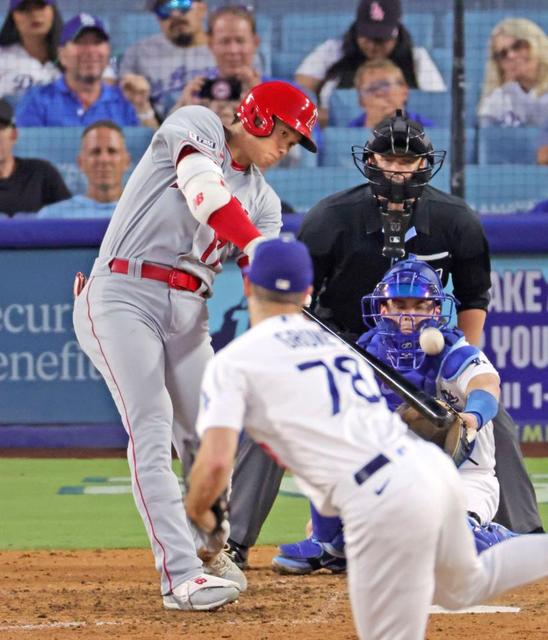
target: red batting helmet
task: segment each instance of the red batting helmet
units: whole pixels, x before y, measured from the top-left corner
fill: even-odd
[[[266,137],[272,133],[274,126],[274,116],[301,134],[301,144],[310,151],[316,153],[317,148],[311,137],[311,131],[317,120],[317,109],[313,102],[300,90],[290,83],[279,81],[270,81],[255,86],[246,96],[241,103],[237,111],[237,115],[245,130],[255,136]]]

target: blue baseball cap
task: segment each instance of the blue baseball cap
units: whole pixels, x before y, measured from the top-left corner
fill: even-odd
[[[282,238],[262,241],[257,247],[251,264],[244,272],[251,282],[265,289],[284,293],[297,292],[304,292],[313,282],[313,270],[312,261],[307,247],[300,241]]]
[[[80,13],[64,24],[60,38],[60,45],[63,46],[70,41],[74,41],[84,30],[91,29],[98,31],[103,35],[105,40],[109,40],[109,36],[103,21],[98,18],[87,13]]]
[[[10,0],[10,11],[15,10],[22,4],[27,0]],[[51,5],[55,5],[55,0],[39,0],[44,4]]]

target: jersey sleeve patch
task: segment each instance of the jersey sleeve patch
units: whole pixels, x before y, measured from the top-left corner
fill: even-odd
[[[189,129],[188,134],[189,138],[201,146],[204,146],[212,150],[217,149],[217,143],[212,140],[207,139],[197,134],[190,130]]]
[[[453,380],[457,378],[467,366],[475,360],[473,359],[479,359],[481,355],[481,351],[477,347],[470,345],[464,345],[452,350],[445,359],[440,372],[442,377],[447,380]]]

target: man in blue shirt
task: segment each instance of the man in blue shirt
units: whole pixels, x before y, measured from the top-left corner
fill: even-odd
[[[46,85],[34,87],[27,92],[18,105],[16,114],[18,125],[22,127],[43,126],[86,126],[98,120],[110,120],[121,126],[135,126],[140,124],[135,108],[124,96],[120,89],[116,86],[104,83],[101,78],[109,62],[110,53],[109,36],[103,23],[100,19],[85,13],[80,13],[65,24],[60,38],[59,61],[64,70],[63,76],[56,81]]]
[[[115,123],[108,121],[98,121],[85,129],[82,135],[80,153],[78,157],[78,163],[82,173],[86,176],[88,184],[85,195],[77,195],[67,200],[42,208],[36,216],[41,219],[66,218],[110,218],[117,204],[123,189],[123,177],[130,164],[131,159],[127,151],[122,130]]]

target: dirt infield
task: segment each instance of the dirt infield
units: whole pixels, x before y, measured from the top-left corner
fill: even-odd
[[[145,640],[283,640],[297,638],[301,640],[349,640],[355,637],[343,576],[320,574],[303,578],[281,577],[271,572],[268,565],[275,550],[271,547],[261,547],[252,553],[248,592],[237,602],[213,613],[184,613],[163,611],[151,554],[149,550],[0,552],[0,639],[5,640],[39,639],[43,640],[88,639]],[[496,600],[496,604],[520,607],[520,613],[437,615],[430,617],[427,640],[469,640],[489,638],[500,640],[542,640],[548,628],[548,579],[536,585],[525,587]]]

